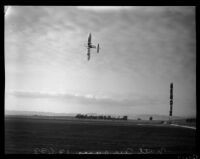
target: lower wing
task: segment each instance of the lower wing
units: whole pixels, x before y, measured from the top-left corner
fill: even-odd
[[[90,48],[88,48],[88,54],[87,52],[88,58],[89,61],[90,59]]]
[[[98,43],[97,48],[97,53],[99,53],[100,48]]]

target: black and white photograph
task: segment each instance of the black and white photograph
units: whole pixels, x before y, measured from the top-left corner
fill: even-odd
[[[4,5],[4,53],[5,75],[4,113],[5,133],[5,154],[186,154],[196,154],[196,148],[196,33],[196,6],[50,6],[8,5]]]

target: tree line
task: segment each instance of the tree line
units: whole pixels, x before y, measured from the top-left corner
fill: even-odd
[[[79,119],[96,119],[111,120],[126,120],[129,118],[127,116],[119,117],[113,117],[109,115],[105,116],[106,115],[96,115],[98,116],[83,114],[77,114],[75,117]]]
[[[185,120],[187,121],[186,122],[192,123],[190,122],[196,122],[196,119],[194,118],[189,118]]]

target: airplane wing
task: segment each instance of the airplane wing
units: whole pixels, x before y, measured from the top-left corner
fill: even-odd
[[[100,48],[98,43],[97,48],[97,53],[99,53]]]
[[[88,44],[91,44],[91,34],[90,32],[88,39]]]
[[[90,48],[88,48],[88,54],[87,52],[88,58],[88,62],[90,59]]]

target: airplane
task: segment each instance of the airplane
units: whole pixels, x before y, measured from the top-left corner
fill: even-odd
[[[94,45],[92,45],[91,39],[92,37],[90,32],[88,39],[87,49],[88,49],[87,55],[88,57],[88,62],[90,59],[90,49],[94,48],[98,48],[97,49],[97,53],[99,53],[100,48],[98,43],[97,47]]]

